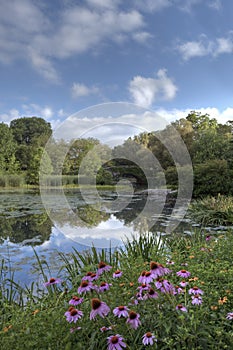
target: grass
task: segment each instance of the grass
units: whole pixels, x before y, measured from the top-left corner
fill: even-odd
[[[52,277],[62,279],[61,283],[55,284],[45,287],[42,282],[25,288],[15,284],[12,279],[7,281],[4,260],[2,264],[0,302],[2,312],[0,318],[0,348],[5,349],[25,350],[29,349],[44,350],[108,349],[107,338],[118,334],[122,336],[127,345],[126,349],[137,350],[148,348],[155,349],[222,349],[232,349],[233,339],[232,320],[226,318],[228,313],[233,312],[233,234],[229,231],[224,236],[206,237],[200,231],[196,231],[191,237],[175,236],[170,236],[164,239],[145,234],[141,235],[139,239],[125,240],[123,248],[113,251],[111,249],[98,252],[94,247],[89,251],[82,253],[75,250],[68,256],[60,252],[61,269],[57,276],[50,276],[49,271],[49,266],[37,256],[38,268],[42,281],[46,281]],[[174,294],[172,289],[165,293],[155,287],[156,279],[149,284],[158,294],[157,298],[146,298],[147,291],[142,291],[140,296],[138,279],[143,270],[150,271],[150,261],[157,261],[172,271],[163,278],[170,282],[170,286],[180,286],[179,283],[184,279],[188,284],[183,289],[182,293]],[[83,278],[89,271],[96,272],[100,261],[104,261],[107,265],[112,266],[111,270],[103,273],[93,283],[99,287],[103,281],[110,285],[109,290],[102,292],[95,290],[81,294],[77,292]],[[113,309],[121,305],[126,306],[140,316],[141,323],[137,329],[133,329],[130,324],[126,322],[126,318],[114,316]],[[69,302],[74,294],[84,299],[82,303],[75,307],[83,312],[83,316],[75,323],[69,323],[64,315],[70,306]],[[111,311],[103,318],[98,315],[95,320],[90,320],[91,302],[92,298],[97,298],[108,305]],[[202,301],[201,305],[193,305],[189,290],[195,286],[203,290]],[[149,332],[153,333],[157,340],[153,345],[143,346],[142,337]],[[178,277],[177,272],[184,269],[190,272],[190,276],[186,278]],[[118,278],[113,278],[113,273],[116,269],[122,271],[122,276]],[[175,306],[180,305],[187,308],[187,312],[177,310]]]
[[[216,197],[207,197],[203,199],[193,201],[190,206],[189,211],[190,216],[196,221],[204,225],[233,225],[233,196],[225,196],[220,194]]]

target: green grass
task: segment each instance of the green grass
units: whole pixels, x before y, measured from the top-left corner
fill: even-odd
[[[216,197],[207,197],[203,199],[193,201],[190,206],[189,211],[190,216],[196,221],[204,225],[233,225],[233,197],[229,196],[219,195]]]
[[[200,231],[196,231],[192,237],[170,236],[164,239],[145,234],[136,239],[125,241],[124,247],[116,251],[108,250],[97,251],[94,247],[89,251],[80,253],[75,250],[70,254],[60,253],[62,283],[45,287],[42,283],[38,285],[34,284],[26,288],[22,288],[6,278],[5,265],[2,261],[1,285],[0,348],[5,349],[67,350],[72,349],[98,350],[107,349],[107,336],[119,334],[123,337],[128,349],[138,350],[147,348],[156,349],[196,349],[232,349],[233,339],[233,320],[226,319],[227,314],[233,311],[233,234],[229,231],[223,236],[213,237],[207,241],[205,236]],[[136,303],[139,283],[138,278],[143,270],[150,270],[150,261],[158,261],[171,269],[171,273],[165,277],[174,286],[178,285],[183,278],[178,277],[176,272],[182,269],[188,270],[192,274],[187,280],[188,284],[181,294],[163,293],[158,291],[158,298],[140,300]],[[104,272],[94,283],[99,286],[104,281],[111,284],[110,289],[102,293],[95,291],[89,292],[81,296],[85,299],[77,308],[83,312],[83,316],[76,324],[68,323],[64,315],[70,306],[68,303],[73,295],[78,295],[77,290],[81,282],[82,277],[89,271],[96,271],[99,261],[104,261],[113,267],[109,272]],[[126,305],[130,309],[140,314],[141,325],[136,329],[131,328],[124,318],[118,318],[114,316],[112,310],[119,305]],[[97,316],[96,320],[90,320],[91,298],[99,298],[109,306],[111,310],[107,316],[103,318]],[[188,291],[195,285],[204,291],[202,305],[192,305],[192,299]],[[58,277],[49,275],[49,265],[38,257],[38,270],[43,280],[47,280],[51,277]],[[154,345],[145,347],[142,343],[142,336],[147,332],[153,332],[158,341]],[[112,275],[117,268],[124,272],[120,278],[114,279]],[[178,304],[185,306],[189,312],[175,310]],[[99,331],[102,326],[113,328],[104,332]],[[173,261],[174,265],[166,265],[166,260]],[[150,285],[156,289],[153,281]],[[73,330],[78,327],[82,328]]]

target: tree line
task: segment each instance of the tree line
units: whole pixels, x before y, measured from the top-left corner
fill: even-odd
[[[39,173],[47,176],[51,175],[51,179],[61,174],[66,178],[72,178],[75,185],[81,179],[96,179],[97,184],[113,184],[121,178],[128,178],[135,179],[135,186],[147,186],[160,181],[164,178],[166,185],[176,189],[178,182],[177,166],[185,169],[186,161],[180,148],[181,154],[177,154],[178,164],[170,150],[175,148],[178,153],[179,151],[177,134],[181,138],[186,146],[192,162],[194,173],[194,196],[225,194],[233,194],[232,178],[233,174],[233,121],[222,124],[207,114],[191,111],[186,117],[175,121],[162,130],[142,133],[126,140],[122,145],[117,146],[112,149],[98,140],[93,138],[72,140],[68,142],[64,140],[56,140],[51,137],[52,133],[51,125],[42,118],[34,117],[24,117],[13,120],[10,124],[0,123],[0,187],[1,185],[1,176],[7,176],[18,175],[23,176],[27,184],[38,185],[39,181]],[[43,163],[40,162],[43,154]]]

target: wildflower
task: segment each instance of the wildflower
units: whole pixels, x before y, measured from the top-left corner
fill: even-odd
[[[69,304],[72,305],[76,306],[77,305],[82,303],[83,302],[83,298],[78,297],[76,296],[72,296],[72,299],[70,299]]]
[[[103,292],[109,290],[109,289],[112,284],[108,284],[107,282],[101,282],[100,287],[98,289],[99,292]]]
[[[182,281],[179,283],[182,288],[186,287],[188,284],[188,282],[184,281]]]
[[[74,333],[76,331],[81,329],[83,327],[77,326],[79,327],[72,328],[70,329],[70,333]]]
[[[92,284],[93,283],[87,280],[83,280],[80,285],[78,289],[78,292],[79,294],[91,291],[91,290],[95,289],[95,286]]]
[[[210,309],[214,311],[218,309],[218,306],[213,305],[209,308],[212,308]]]
[[[3,328],[3,332],[5,332],[5,333],[9,331],[9,330],[14,326],[10,325],[8,326],[7,326]]]
[[[149,289],[149,286],[147,284],[143,283],[136,289],[140,289],[139,290],[140,295],[143,291],[145,291]]]
[[[165,293],[169,293],[174,294],[175,290],[174,291],[174,287],[168,280],[160,278],[159,278],[155,284],[156,288],[160,290],[160,292]]]
[[[127,323],[129,323],[133,329],[137,329],[138,327],[141,323],[139,319],[140,317],[140,315],[133,311],[130,311],[129,314],[128,318],[126,322]]]
[[[207,235],[205,239],[206,241],[210,241],[212,237],[211,235]]]
[[[41,310],[37,309],[33,311],[32,314],[35,315]]]
[[[144,279],[146,272],[144,269],[141,273],[141,274],[138,279],[139,284],[140,283],[144,283]]]
[[[98,315],[103,318],[110,312],[110,309],[105,302],[100,301],[98,298],[94,298],[91,300],[92,310],[90,314],[90,320],[95,319],[98,313]]]
[[[100,275],[104,272],[106,271],[106,272],[110,270],[112,267],[112,266],[106,264],[105,262],[101,261],[100,261],[98,265],[98,267],[97,274]]]
[[[61,283],[61,279],[57,278],[58,279],[54,278],[50,278],[50,280],[44,283],[45,288],[46,287],[52,285]]]
[[[118,278],[122,276],[123,272],[120,270],[116,270],[113,274],[113,278]]]
[[[93,272],[87,272],[86,275],[82,278],[82,282],[83,280],[90,281],[91,281],[91,277],[93,274]]]
[[[147,271],[146,270],[145,275],[143,279],[143,282],[142,283],[148,284],[152,282],[154,278],[154,276],[151,271]]]
[[[180,294],[184,292],[184,290],[178,286],[174,286],[174,295]]]
[[[178,276],[183,278],[187,278],[192,274],[188,271],[183,269],[184,270],[181,270],[176,273],[177,275]]]
[[[196,286],[195,286],[191,288],[190,288],[188,293],[191,294],[201,294],[202,295],[204,293],[201,289]]]
[[[192,304],[195,305],[201,305],[202,303],[202,297],[198,294],[196,294],[192,296]]]
[[[143,345],[153,345],[155,340],[156,341],[158,340],[156,339],[155,338],[155,337],[153,333],[149,332],[148,332],[144,334],[142,338]]]
[[[196,277],[192,277],[194,278],[191,278],[190,277],[189,282],[194,281],[196,281],[200,278]]]
[[[153,298],[158,298],[158,293],[152,288],[150,288],[147,293],[144,297],[144,299]]]
[[[156,278],[164,276],[166,274],[170,273],[171,271],[171,270],[163,266],[163,265],[153,261],[150,264],[150,270],[154,278]]]
[[[175,264],[174,261],[169,260],[165,262],[167,263],[165,264],[170,265],[174,265]]]
[[[229,312],[226,317],[226,319],[231,320],[233,319],[233,312]]]
[[[187,308],[181,304],[179,304],[176,306],[176,310],[181,310],[179,311],[187,312]]]
[[[125,306],[120,306],[116,307],[113,311],[114,315],[118,317],[118,318],[123,317],[128,317],[128,313],[129,309]]]
[[[66,319],[69,323],[73,322],[76,323],[78,319],[79,319],[83,316],[83,312],[79,310],[72,307],[70,307],[67,312],[65,312]]]
[[[124,339],[121,335],[117,334],[118,335],[114,335],[110,336],[107,338],[108,342],[108,350],[121,350],[121,349],[126,347],[126,345],[123,341]]]
[[[219,299],[218,302],[219,305],[222,305],[227,302],[228,299],[225,295],[224,297]]]
[[[110,330],[112,330],[112,327],[111,326],[109,327],[104,326],[100,328],[100,331],[103,332]]]

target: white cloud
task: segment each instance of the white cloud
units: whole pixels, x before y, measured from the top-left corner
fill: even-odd
[[[208,39],[207,35],[202,34],[197,41],[188,41],[177,45],[176,48],[180,53],[185,61],[187,61],[195,57],[199,57],[208,56],[216,57],[222,54],[227,54],[233,53],[233,32],[231,31],[224,37],[220,37],[213,40]]]
[[[141,31],[142,32],[137,32],[133,34],[133,39],[138,42],[143,44],[148,42],[148,39],[152,38],[152,35],[150,33]]]
[[[171,0],[146,0],[142,1],[140,0],[136,0],[136,6],[141,10],[147,12],[154,12],[159,11],[167,7],[172,5],[172,4]]]
[[[84,97],[88,96],[92,94],[97,94],[99,93],[99,89],[96,87],[95,86],[89,87],[81,83],[73,83],[71,90],[72,93],[72,97],[75,98]]]
[[[119,9],[121,1],[105,0],[88,0],[82,5],[74,5],[74,2],[70,2],[69,6],[56,9],[57,21],[52,21],[46,11],[49,5],[43,3],[44,8],[40,8],[42,3],[34,2],[27,0],[23,0],[19,2],[15,0],[8,2],[4,0],[0,0],[1,11],[0,16],[0,61],[4,63],[11,63],[20,59],[29,62],[36,71],[49,81],[59,83],[59,75],[56,70],[54,64],[55,59],[63,60],[89,51],[101,50],[104,45],[109,42],[120,43],[133,39],[139,42],[145,42],[149,35],[144,29],[146,25],[144,18],[138,10]]]
[[[208,6],[213,9],[216,10],[220,10],[222,8],[222,4],[221,0],[210,0]]]
[[[155,102],[161,100],[170,100],[174,98],[176,94],[177,88],[173,81],[168,77],[165,69],[160,69],[157,73],[157,78],[146,78],[141,76],[137,76],[133,78],[130,82],[129,87],[129,91],[133,99],[134,103],[144,107],[149,107]]]

